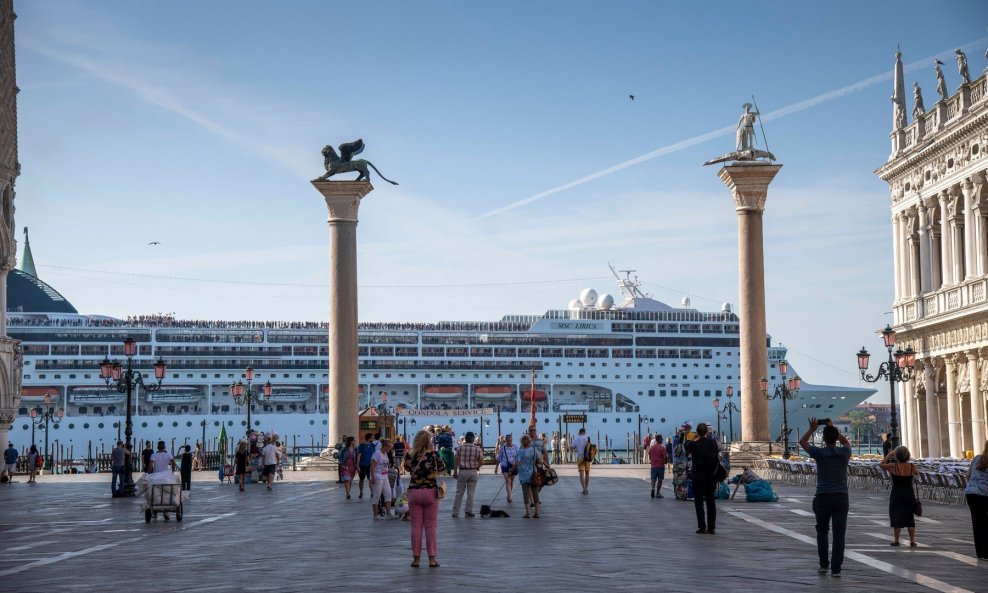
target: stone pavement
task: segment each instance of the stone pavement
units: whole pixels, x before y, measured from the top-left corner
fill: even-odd
[[[145,524],[138,499],[113,499],[108,496],[109,475],[43,476],[39,485],[0,485],[0,590],[5,592],[256,591],[517,591],[712,591],[721,592],[826,591],[988,591],[988,563],[975,559],[968,508],[928,504],[919,524],[919,548],[891,548],[885,496],[852,489],[847,555],[841,580],[817,575],[810,487],[776,485],[780,503],[745,503],[742,490],[735,501],[719,502],[717,535],[696,535],[693,504],[649,497],[645,469],[637,466],[595,466],[590,496],[582,496],[572,468],[562,468],[560,482],[544,491],[542,519],[524,519],[519,489],[511,505],[501,499],[493,506],[509,511],[510,519],[451,518],[453,486],[440,511],[439,569],[410,568],[409,522],[372,520],[368,499],[346,499],[330,473],[289,471],[271,494],[257,484],[241,494],[233,484],[219,484],[213,472],[196,474],[184,520]],[[479,483],[477,505],[490,502],[502,479],[485,472]]]

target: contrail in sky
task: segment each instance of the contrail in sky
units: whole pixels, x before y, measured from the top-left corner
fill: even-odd
[[[569,189],[580,186],[600,178],[664,155],[679,151],[721,136],[735,133],[736,126],[732,125],[692,137],[657,149],[650,152],[564,184],[536,194],[529,197],[488,211],[474,218],[478,220],[488,218],[524,206]],[[770,121],[799,112],[890,80],[892,76],[892,71],[874,76],[764,114],[761,120]],[[946,50],[927,58],[913,62],[904,67],[904,71],[912,71],[924,66],[928,66],[933,59],[949,54],[952,50]],[[969,50],[988,42],[988,38],[982,38],[959,47],[963,50]]]

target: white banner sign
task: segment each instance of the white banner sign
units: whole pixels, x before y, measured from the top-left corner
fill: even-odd
[[[451,409],[447,410],[437,409],[406,409],[402,411],[402,415],[409,416],[432,417],[464,417],[473,416],[492,415],[496,414],[495,408],[473,408],[471,409]]]

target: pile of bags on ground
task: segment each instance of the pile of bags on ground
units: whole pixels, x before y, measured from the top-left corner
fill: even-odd
[[[733,477],[730,481],[731,484],[743,484],[745,489],[746,497],[746,502],[778,502],[778,497],[772,488],[771,483],[763,479],[750,469],[746,468],[741,474]]]

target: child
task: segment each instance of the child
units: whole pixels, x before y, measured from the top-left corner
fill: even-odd
[[[389,468],[389,459],[388,454],[392,447],[392,443],[387,439],[381,439],[380,444],[380,450],[373,454],[371,463],[370,474],[372,508],[374,519],[379,518],[379,504],[383,494],[387,518],[394,518],[391,506],[392,493],[390,488],[388,472]]]

